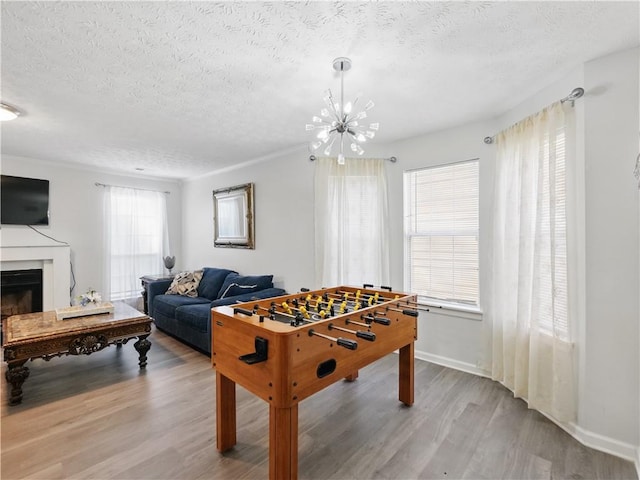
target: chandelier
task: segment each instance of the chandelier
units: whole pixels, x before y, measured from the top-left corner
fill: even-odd
[[[338,164],[345,164],[344,149],[345,136],[350,145],[350,150],[358,155],[362,155],[364,151],[360,144],[374,138],[379,128],[379,123],[371,123],[367,126],[363,123],[367,117],[367,112],[375,105],[370,99],[361,111],[355,114],[358,98],[345,104],[344,99],[344,72],[351,68],[351,59],[340,57],[334,60],[333,69],[340,72],[341,84],[340,99],[339,104],[333,97],[331,90],[327,90],[323,99],[326,105],[320,112],[320,116],[314,116],[311,124],[306,124],[306,131],[313,131],[316,137],[310,144],[310,149],[315,152],[322,148],[325,156],[331,155],[334,144],[339,143]]]

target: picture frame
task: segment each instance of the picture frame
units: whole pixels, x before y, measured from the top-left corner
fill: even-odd
[[[247,183],[231,187],[213,190],[214,224],[214,247],[255,249],[254,236],[254,183]]]

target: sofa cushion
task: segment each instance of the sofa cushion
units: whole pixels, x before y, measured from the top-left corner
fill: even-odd
[[[198,297],[198,287],[203,275],[203,270],[198,270],[193,272],[182,272],[176,275],[173,280],[166,293],[170,295],[179,295],[191,297]]]
[[[211,268],[205,267],[203,270],[203,275],[197,290],[198,290],[198,296],[214,300],[218,298],[218,295],[226,277],[231,273],[236,274],[238,273],[229,269]]]
[[[210,302],[205,304],[200,304],[180,306],[176,310],[176,320],[181,323],[187,325],[196,330],[206,333],[210,330],[211,307]]]
[[[256,292],[238,296],[222,298],[211,302],[211,307],[230,305],[240,302],[241,303],[250,302],[254,300],[262,299],[280,296],[286,294],[285,290],[278,288],[268,288]]]
[[[217,297],[219,299],[250,293],[273,287],[273,275],[249,276],[243,276],[235,274],[229,274],[224,281]]]
[[[160,313],[166,317],[175,318],[175,313],[177,308],[186,305],[206,304],[208,307],[211,302],[209,299],[198,297],[190,297],[178,295],[157,295],[154,299],[152,316]]]

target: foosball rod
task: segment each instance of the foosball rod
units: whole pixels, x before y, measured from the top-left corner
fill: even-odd
[[[380,295],[378,295],[378,299],[377,301],[378,303],[382,303],[390,301],[396,301],[400,299],[400,295],[397,295],[393,298]],[[342,290],[337,291],[339,295],[339,293],[352,295],[355,297],[357,292],[346,291]],[[371,297],[375,298],[375,294],[368,293],[364,292],[365,293],[361,292],[360,294],[361,298],[363,296],[368,298]]]
[[[430,311],[429,308],[442,308],[442,305],[434,305],[421,302],[416,302],[408,300],[401,300],[398,295],[392,299],[388,297],[381,296],[377,297],[383,301],[393,301],[398,300],[400,307],[400,303],[403,301],[408,305],[406,306],[414,305],[416,309],[424,311]],[[373,287],[373,285],[369,284],[364,284],[363,288]],[[361,295],[372,296],[370,293],[361,293]],[[390,287],[381,286],[380,289],[389,289]],[[340,293],[345,291],[339,290]]]
[[[348,324],[353,324],[359,326],[367,328],[370,328],[371,325],[367,323],[364,323],[349,319],[348,317],[346,320],[345,318],[345,324],[350,325]]]
[[[355,295],[351,298],[346,299],[342,296],[334,293],[326,293],[326,295],[335,300],[339,300],[341,302],[345,301],[355,303],[360,303],[364,309],[375,305],[368,305],[368,300],[358,298],[357,301]],[[374,304],[377,305],[382,302],[379,300]],[[344,292],[350,294],[353,292]],[[375,298],[372,295],[371,298]]]
[[[256,313],[260,310],[266,311],[265,312],[269,313],[269,317],[271,320],[275,320],[275,310],[268,309],[257,304],[255,306],[254,304],[253,310],[254,314],[258,314]]]
[[[300,315],[303,315],[304,319],[304,320],[313,321],[317,321],[312,318],[311,314],[315,312],[311,312],[305,308],[304,309],[291,306],[287,305],[285,309],[284,305],[280,305],[281,309],[282,308],[286,310],[287,307],[288,309],[297,311]],[[318,312],[317,314],[322,318],[320,319],[324,319]],[[286,303],[288,302],[283,302]]]
[[[308,331],[309,336],[317,336],[324,339],[334,342],[338,345],[351,350],[356,350],[358,346],[357,342],[352,340],[347,339],[340,337],[334,337],[316,332],[313,328]]]
[[[270,315],[270,319],[275,321],[275,314],[281,315],[292,319],[292,326],[298,326],[298,324],[306,320],[301,314],[295,315],[295,316],[275,309],[275,305],[270,306],[273,308],[268,309],[257,304],[254,307],[254,313],[258,310],[262,310],[267,311]]]
[[[305,303],[305,308],[308,304],[309,309],[316,309],[317,312],[318,310],[318,305],[322,306],[323,302],[327,308],[329,306],[329,302],[316,300],[315,304],[312,304],[311,301],[303,297],[298,297],[300,298],[294,299],[292,300],[298,303],[302,301]]]
[[[391,320],[389,318],[371,315],[361,315],[361,319],[363,319],[369,323],[374,322],[383,325],[388,326],[391,324]]]
[[[375,341],[376,337],[374,332],[358,330],[354,330],[348,329],[334,325],[333,323],[328,323],[328,329],[330,330],[334,329],[354,335],[358,338],[361,338],[368,341]]]
[[[408,305],[406,306],[415,305],[414,309],[415,308],[421,309],[427,311],[432,308],[437,308],[442,309],[443,307],[442,305],[438,305],[422,302],[416,302],[408,300],[404,300],[404,302]]]
[[[390,292],[392,291],[392,288],[389,286],[380,286],[380,289],[387,290]],[[372,284],[363,284],[363,288],[374,288],[374,285]]]
[[[386,305],[384,314],[385,313],[389,311],[394,311],[399,312],[405,315],[414,317],[418,317],[419,314],[417,310],[413,309],[401,309],[388,306],[387,307]],[[374,314],[379,314],[376,312],[374,312]]]

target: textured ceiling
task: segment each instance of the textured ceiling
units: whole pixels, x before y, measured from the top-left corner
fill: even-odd
[[[1,1],[1,73],[2,101],[19,107],[24,113],[18,120],[2,123],[2,153],[58,162],[77,163],[134,174],[142,167],[144,175],[178,178],[190,177],[306,144],[311,139],[303,127],[321,109],[324,90],[339,91],[339,78],[331,66],[337,56],[351,57],[354,66],[345,76],[345,95],[349,100],[359,93],[377,103],[370,116],[382,124],[376,141],[384,143],[498,115],[590,59],[639,44],[639,7],[637,2],[146,2],[45,2]]]

